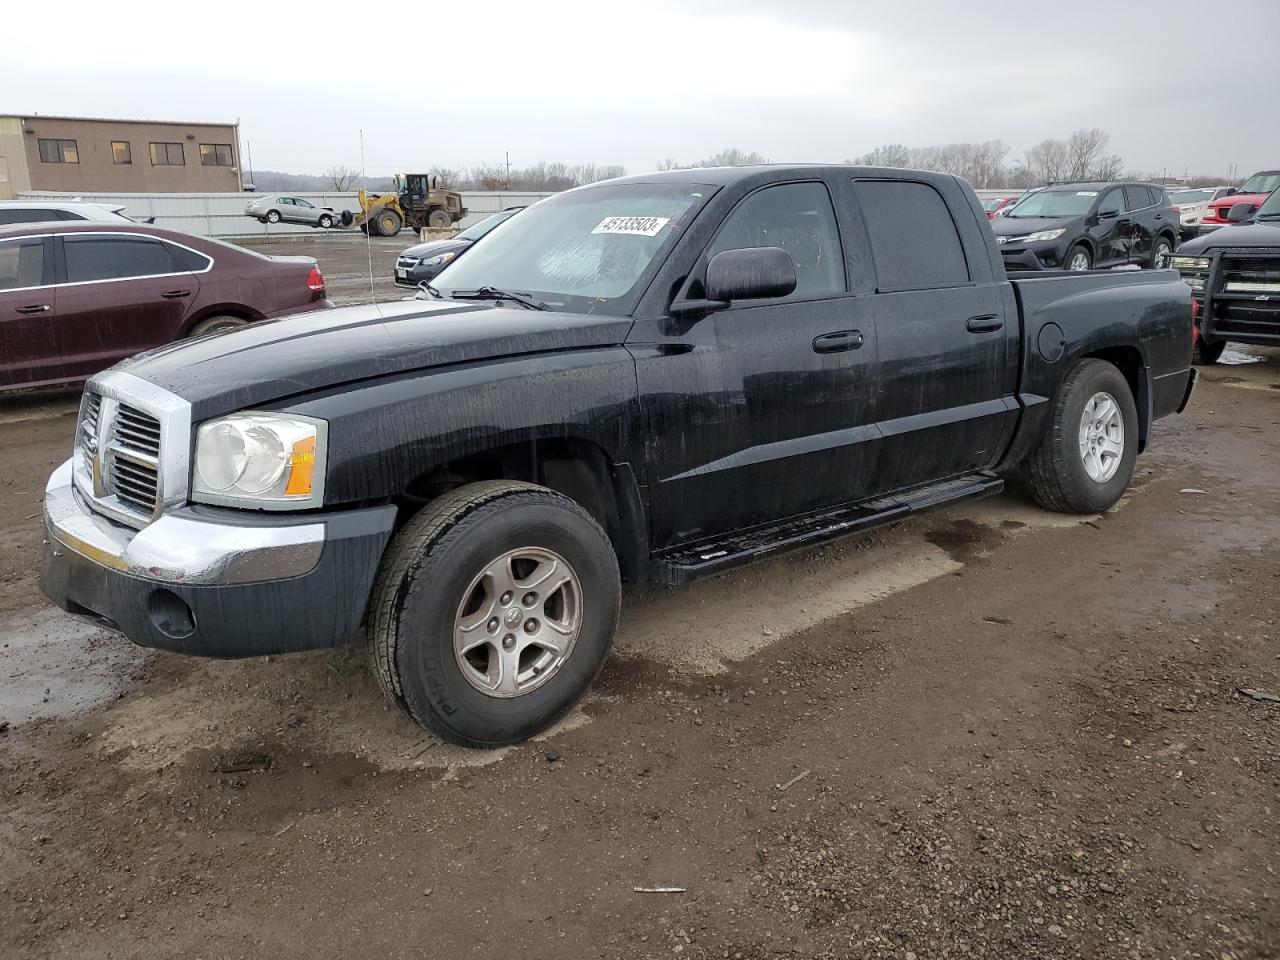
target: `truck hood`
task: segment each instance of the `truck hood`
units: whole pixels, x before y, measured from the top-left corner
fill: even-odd
[[[1280,221],[1265,221],[1265,222],[1236,225],[1218,228],[1210,233],[1189,240],[1178,246],[1177,255],[1198,255],[1215,249],[1256,247],[1271,248],[1280,247]]]
[[[194,421],[353,381],[440,366],[530,353],[610,346],[623,343],[632,325],[631,318],[531,310],[479,302],[410,300],[339,308],[257,323],[241,329],[172,344],[127,360],[115,368],[151,382],[191,402]]]
[[[1266,200],[1269,194],[1251,194],[1238,193],[1211,201],[1210,205],[1215,208],[1228,209],[1238,203],[1245,202],[1251,203],[1260,206]]]

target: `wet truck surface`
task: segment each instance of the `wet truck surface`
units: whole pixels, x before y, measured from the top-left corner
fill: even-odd
[[[1007,276],[980,202],[965,182],[945,174],[848,166],[767,166],[684,171],[625,178],[565,192],[530,207],[441,274],[416,300],[311,313],[158,350],[119,364],[86,385],[73,456],[48,480],[44,590],[61,608],[115,627],[143,646],[230,658],[363,642],[385,694],[418,723],[459,744],[490,747],[523,739],[556,722],[586,690],[611,648],[623,580],[674,584],[961,500],[993,494],[1016,472],[1047,510],[1095,514],[1120,500],[1154,420],[1183,409],[1193,387],[1190,289],[1173,270]]]

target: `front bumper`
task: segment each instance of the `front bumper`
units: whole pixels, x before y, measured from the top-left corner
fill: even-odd
[[[394,283],[398,286],[409,288],[416,288],[418,284],[424,281],[433,281],[444,269],[447,264],[436,265],[429,267],[419,265],[404,270],[404,276],[400,275],[403,268],[397,267],[393,274]]]
[[[356,639],[373,579],[394,524],[396,507],[388,506],[306,516],[269,515],[193,505],[170,511],[140,530],[119,525],[89,510],[73,484],[70,460],[56,470],[47,484],[44,513],[46,533],[42,590],[60,609],[120,631],[138,645],[203,656],[245,657],[335,646]]]
[[[1056,269],[1061,269],[1065,250],[1058,241],[1044,241],[1033,244],[1022,243],[1005,245],[1000,245],[1000,251],[1006,270],[1013,271],[1030,271]]]

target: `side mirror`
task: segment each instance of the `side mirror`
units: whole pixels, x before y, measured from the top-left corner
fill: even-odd
[[[1237,223],[1246,221],[1252,218],[1257,209],[1256,205],[1246,202],[1240,202],[1233,205],[1228,209],[1226,217],[1228,222]]]
[[[1237,188],[1233,187],[1229,187],[1226,192],[1225,196],[1232,196],[1238,193]]]
[[[708,264],[706,278],[706,295],[708,300],[729,302],[740,300],[784,297],[795,291],[797,281],[794,261],[786,251],[777,247],[758,247],[727,250],[715,255]]]

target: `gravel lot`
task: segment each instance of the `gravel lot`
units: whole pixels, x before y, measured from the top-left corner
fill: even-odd
[[[50,611],[39,596],[40,497],[47,472],[70,450],[74,400],[0,402],[0,644],[0,957],[34,957],[710,957],[1275,958],[1280,940],[1280,703],[1265,696],[1280,693],[1280,352],[1254,351],[1259,361],[1211,368],[1186,415],[1159,423],[1130,495],[1109,515],[1085,519],[1041,513],[1018,490],[680,589],[631,589],[615,654],[586,704],[541,741],[485,754],[442,746],[386,708],[356,653],[322,653],[223,663],[151,653]],[[328,238],[272,248],[318,256],[336,301],[368,297],[364,243]],[[410,237],[373,243],[378,295],[392,297],[390,262]]]

